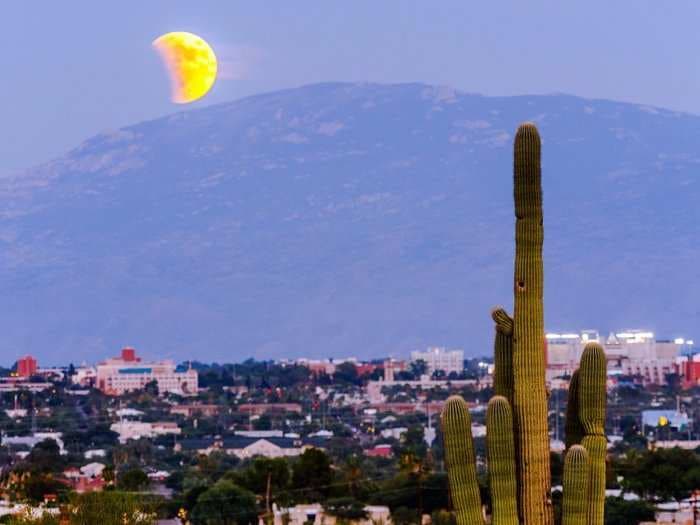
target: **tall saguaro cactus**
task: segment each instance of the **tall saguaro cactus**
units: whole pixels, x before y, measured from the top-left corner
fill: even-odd
[[[512,318],[500,307],[492,311],[496,331],[494,349],[495,357],[494,396],[489,403],[487,414],[487,454],[492,501],[491,524],[496,525],[549,525],[553,522],[549,457],[548,408],[545,380],[545,340],[543,314],[543,225],[540,156],[541,143],[536,127],[529,123],[521,125],[515,137],[514,158],[514,191],[516,226],[514,290],[514,314]],[[584,351],[580,366],[571,379],[567,411],[563,511],[563,525],[603,525],[606,439],[604,432],[606,395],[606,359],[602,346],[589,342]],[[484,520],[479,494],[468,409],[462,397],[452,396],[446,403],[442,417],[449,482],[458,525],[481,525]]]
[[[524,523],[547,525],[552,522],[550,494],[549,447],[547,416],[548,412],[545,384],[543,294],[543,224],[540,157],[541,143],[536,127],[529,123],[520,126],[515,137],[514,156],[514,193],[516,224],[515,231],[515,263],[513,353],[514,394],[513,406],[517,431],[516,444],[518,455],[520,513]]]

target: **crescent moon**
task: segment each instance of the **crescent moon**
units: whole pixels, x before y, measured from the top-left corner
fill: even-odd
[[[211,88],[216,80],[217,72],[217,59],[215,53],[206,41],[197,35],[186,32],[170,32],[155,39],[152,44],[160,55],[168,71],[171,82],[171,101],[181,104],[192,102],[204,96]]]

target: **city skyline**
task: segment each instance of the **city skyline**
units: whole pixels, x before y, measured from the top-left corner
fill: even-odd
[[[644,328],[628,328],[604,332],[589,328],[574,330],[544,331],[548,344],[580,345],[579,353],[587,342],[635,343],[644,343],[650,341],[661,343],[672,343],[679,348],[678,355],[694,355],[700,348],[696,346],[694,338],[677,336],[669,337],[660,336]],[[483,353],[465,354],[464,348],[434,344],[430,344],[423,348],[410,348],[374,355],[353,354],[333,356],[311,354],[263,359],[278,363],[291,362],[343,363],[348,361],[365,362],[376,362],[394,359],[401,360],[412,360],[421,359],[431,362],[432,357],[426,355],[440,352],[459,353],[464,359],[481,359],[490,354],[491,349],[485,349]],[[160,354],[156,348],[136,348],[130,345],[122,345],[109,355],[98,356],[94,361],[84,360],[80,362],[66,361],[54,362],[50,360],[42,362],[47,367],[66,367],[70,364],[78,366],[92,366],[115,359],[114,355],[120,353],[123,359],[124,351],[132,355],[126,361],[134,361],[137,351],[139,356],[138,360],[155,361],[170,361],[181,364],[198,363],[237,364],[256,357],[252,354],[228,361],[187,358],[175,358],[171,355]],[[24,352],[17,356],[16,361],[2,365],[10,369],[15,363],[20,367],[36,370],[38,361],[32,352]],[[455,357],[446,358],[445,363],[452,363]],[[436,363],[444,362],[438,357]],[[29,359],[32,363],[26,364]]]

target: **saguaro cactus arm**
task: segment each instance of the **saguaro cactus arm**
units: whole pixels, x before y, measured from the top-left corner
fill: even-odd
[[[562,525],[586,525],[589,484],[590,463],[588,454],[585,448],[580,445],[573,445],[566,454],[564,465],[563,492],[562,515]]]
[[[585,348],[580,361],[578,384],[578,403],[579,419],[584,432],[582,444],[586,449],[590,458],[590,474],[587,525],[602,525],[604,521],[605,481],[607,442],[604,429],[606,408],[606,391],[607,363],[603,348],[598,343],[588,343]]]
[[[509,402],[505,397],[496,395],[489,401],[486,420],[487,428],[487,452],[492,508],[492,525],[518,525],[516,469],[512,411]]]
[[[491,314],[494,321],[496,330],[494,346],[494,363],[495,367],[494,376],[494,389],[495,395],[499,395],[505,397],[511,405],[513,398],[513,382],[514,378],[513,371],[513,321],[503,308],[495,308]]]
[[[579,403],[578,398],[579,386],[578,388],[579,376],[579,370],[576,370],[572,375],[569,383],[568,398],[566,411],[565,434],[565,445],[567,450],[572,446],[576,444],[580,444],[584,433],[579,417],[579,411],[578,407]]]
[[[476,462],[471,429],[471,418],[465,400],[460,396],[451,396],[446,402],[442,412],[442,424],[445,448],[445,455],[450,491],[457,521],[457,525],[482,525],[484,520],[476,471]]]

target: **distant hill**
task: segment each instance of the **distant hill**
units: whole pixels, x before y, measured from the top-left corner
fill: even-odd
[[[519,121],[534,120],[542,133],[545,204],[546,324],[551,330],[644,327],[664,336],[700,337],[700,117],[636,105],[562,95],[489,97],[419,84],[386,85],[329,83],[266,94],[139,124],[92,138],[61,158],[1,183],[0,260],[0,327],[4,361],[30,351],[46,362],[95,361],[130,343],[151,356],[224,361],[255,357],[398,356],[430,344],[463,347],[470,356],[491,353],[490,306],[511,303],[513,232],[512,189],[512,137]]]

